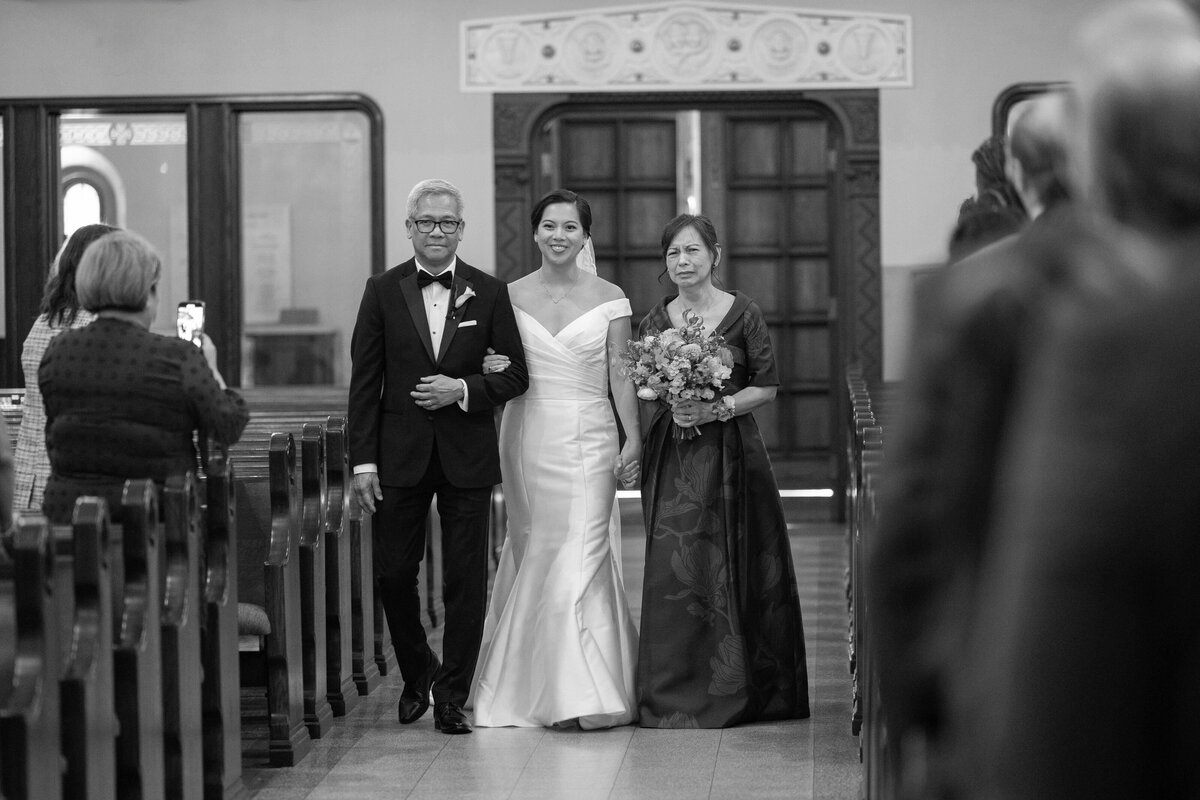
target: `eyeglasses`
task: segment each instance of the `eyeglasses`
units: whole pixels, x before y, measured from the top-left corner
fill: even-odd
[[[422,233],[431,233],[436,226],[445,234],[454,234],[462,223],[462,220],[446,219],[441,220],[425,219],[417,219],[412,221],[418,231]]]

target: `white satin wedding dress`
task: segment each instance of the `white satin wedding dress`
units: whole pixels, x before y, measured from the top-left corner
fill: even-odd
[[[636,716],[635,678],[638,637],[626,599],[620,565],[620,527],[614,466],[619,453],[616,421],[609,401],[606,338],[610,320],[632,314],[627,299],[603,303],[572,321],[555,337],[527,312],[515,310],[531,379],[526,394],[506,403],[500,431],[500,453],[508,527],[490,603],[472,695],[476,726],[546,726],[577,722],[582,729],[630,724]]]

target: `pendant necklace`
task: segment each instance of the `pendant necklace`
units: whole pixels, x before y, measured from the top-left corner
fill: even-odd
[[[578,275],[564,294],[560,298],[555,298],[548,286],[540,274],[539,273],[538,280],[544,291],[551,301],[556,305],[566,299],[574,289],[578,282]]]
[[[683,311],[690,311],[698,316],[703,324],[704,318],[704,314],[710,311],[715,304],[715,299],[710,299],[705,304],[703,312],[694,305],[689,308],[683,309]]]

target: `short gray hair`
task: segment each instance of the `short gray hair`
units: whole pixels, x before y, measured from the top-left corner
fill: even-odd
[[[93,312],[109,309],[140,311],[146,307],[151,289],[159,279],[162,267],[159,255],[145,238],[129,230],[119,230],[107,234],[92,242],[83,253],[76,274],[76,290],[81,307]]]
[[[465,205],[462,193],[457,187],[447,181],[439,179],[426,179],[416,184],[410,192],[407,201],[406,213],[408,218],[413,219],[420,201],[429,195],[446,195],[452,197],[455,203],[457,216],[461,219],[465,209]]]

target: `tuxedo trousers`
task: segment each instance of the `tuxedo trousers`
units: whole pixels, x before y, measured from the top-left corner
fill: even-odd
[[[465,706],[480,648],[486,611],[488,530],[492,487],[457,487],[446,478],[435,446],[422,481],[411,487],[381,486],[383,497],[377,504],[373,522],[373,540],[376,587],[386,617],[400,671],[407,685],[424,675],[433,656],[421,618],[418,576],[426,549],[427,517],[435,496],[441,525],[443,599],[445,608],[442,665],[434,678],[433,692],[434,703],[451,702]]]

